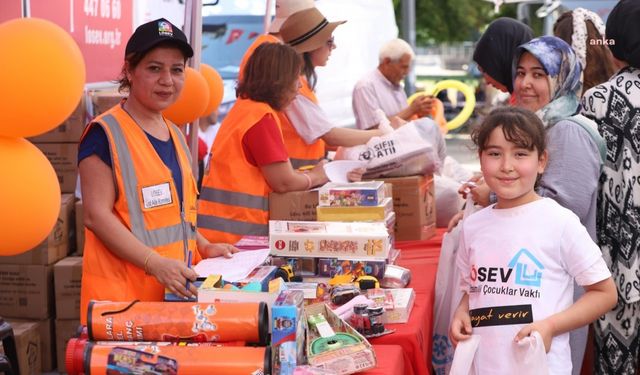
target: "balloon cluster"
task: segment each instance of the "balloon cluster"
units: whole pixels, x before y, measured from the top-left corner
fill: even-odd
[[[60,188],[55,171],[43,153],[23,138],[41,134],[59,125],[73,112],[82,96],[85,82],[85,65],[80,49],[68,33],[52,22],[35,18],[14,19],[0,24],[0,50],[3,54],[0,64],[3,85],[0,97],[0,174],[2,181],[0,188],[0,256],[15,255],[34,248],[48,236],[58,217],[61,199]]]
[[[191,68],[187,67],[185,73],[185,80],[183,88],[177,100],[170,106],[163,111],[163,115],[177,125],[184,125],[204,116],[208,116],[216,110],[222,101],[224,87],[222,79],[218,72],[212,67],[205,64],[201,64],[199,72]]]

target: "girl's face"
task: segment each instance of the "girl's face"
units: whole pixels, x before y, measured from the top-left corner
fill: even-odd
[[[501,125],[493,130],[484,149],[480,153],[481,168],[485,181],[498,198],[496,208],[511,208],[531,202],[538,198],[534,188],[537,176],[543,172],[546,165],[547,157],[546,152],[540,155],[537,150],[530,151],[506,140]]]
[[[523,108],[536,112],[550,102],[550,89],[548,76],[540,62],[531,54],[525,51],[521,56],[517,66],[516,75],[514,83],[514,92],[517,106]]]
[[[185,74],[185,59],[183,54],[180,49],[168,47],[158,47],[149,52],[134,69],[127,69],[127,77],[131,83],[130,94],[141,104],[150,110],[159,112],[165,109],[176,101],[181,91],[184,84]]]
[[[332,35],[321,47],[317,49],[310,52],[311,60],[314,67],[325,66],[331,54],[331,51],[337,47],[334,41],[334,37]]]

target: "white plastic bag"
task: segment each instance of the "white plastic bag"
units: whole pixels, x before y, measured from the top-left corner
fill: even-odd
[[[516,343],[515,358],[520,367],[519,368],[518,375],[546,375],[549,373],[548,369],[546,352],[543,340],[541,336],[537,331],[533,331],[529,337],[526,337]]]
[[[460,289],[460,273],[456,265],[456,259],[458,250],[459,234],[462,220],[452,231],[444,235],[440,254],[435,284],[434,317],[432,348],[432,363],[436,375],[443,375],[448,374],[453,360],[454,349],[448,335],[451,322],[454,313],[457,308],[463,293]],[[463,220],[475,212],[475,207],[470,193],[467,197]]]
[[[478,335],[472,335],[469,339],[459,342],[455,351],[455,354],[451,366],[450,372],[447,373],[450,375],[479,375],[479,371],[477,367],[477,363],[474,361],[476,353],[480,343],[481,337]]]
[[[392,132],[379,137],[373,137],[366,144],[347,148],[341,147],[337,150],[335,160],[343,159],[368,161],[365,178],[394,177],[433,173],[438,171],[441,163],[439,159],[435,148],[426,129],[425,121],[432,121],[429,119],[421,119],[406,124]]]

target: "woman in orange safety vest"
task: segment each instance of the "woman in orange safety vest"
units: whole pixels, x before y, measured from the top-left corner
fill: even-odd
[[[333,49],[337,48],[332,35],[334,29],[346,21],[328,22],[318,9],[313,7],[294,13],[288,17],[281,27],[280,32],[283,41],[294,48],[302,56],[304,64],[301,78],[301,88],[297,97],[284,110],[285,117],[282,122],[282,128],[285,144],[294,167],[299,167],[315,163],[325,155],[325,143],[332,147],[342,146],[347,147],[365,144],[371,137],[383,135],[393,130],[390,126],[369,130],[352,129],[334,126],[320,107],[314,91],[316,82],[315,67],[326,65]]]
[[[328,181],[322,162],[306,173],[297,171],[292,166],[285,148],[277,112],[291,102],[298,92],[299,84],[298,78],[302,64],[300,58],[292,48],[282,44],[264,43],[257,47],[247,62],[242,79],[237,88],[238,99],[223,121],[212,147],[209,171],[204,177],[198,210],[198,226],[209,241],[234,243],[244,236],[268,236],[268,195],[271,191],[280,192],[300,191],[323,184]]]
[[[190,166],[190,155],[185,139],[179,129],[163,117],[162,111],[176,101],[183,86],[186,60],[194,54],[182,31],[165,19],[158,19],[137,27],[126,46],[124,64],[120,81],[120,90],[128,89],[129,97],[94,119],[85,130],[79,148],[79,169],[82,190],[86,231],[81,294],[81,322],[86,324],[88,303],[93,300],[132,301],[162,301],[166,290],[183,297],[192,297],[198,291],[192,284],[188,286],[187,280],[194,281],[197,275],[189,266],[202,258],[224,255],[229,256],[238,249],[228,244],[212,244],[199,234],[196,228],[196,210],[197,188]]]

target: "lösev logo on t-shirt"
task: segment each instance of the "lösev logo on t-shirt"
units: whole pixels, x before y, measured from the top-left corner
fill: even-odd
[[[474,293],[491,294],[501,294],[534,298],[540,298],[540,292],[538,289],[541,285],[544,266],[531,252],[523,248],[516,253],[508,263],[506,267],[491,267],[471,265],[470,278],[475,285],[472,285],[470,292]],[[509,284],[523,287],[514,288],[508,285],[490,285],[493,284]]]

